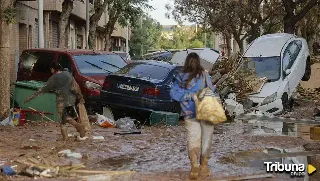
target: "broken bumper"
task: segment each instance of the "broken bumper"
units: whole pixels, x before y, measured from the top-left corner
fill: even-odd
[[[266,112],[272,114],[276,114],[282,112],[283,108],[282,101],[281,99],[278,99],[274,101],[268,104],[267,104],[257,107],[257,111],[258,110],[262,112]]]

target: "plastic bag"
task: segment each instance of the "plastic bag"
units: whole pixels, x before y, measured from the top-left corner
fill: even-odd
[[[114,128],[115,126],[115,122],[112,120],[108,118],[103,115],[97,114],[96,112],[97,117],[97,121],[100,126],[106,128]]]
[[[126,118],[121,118],[116,121],[116,127],[120,129],[129,130],[133,130],[137,129],[135,123],[134,124],[135,119],[131,119],[130,117],[124,117]]]

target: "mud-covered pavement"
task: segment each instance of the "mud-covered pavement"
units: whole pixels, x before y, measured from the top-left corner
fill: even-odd
[[[186,180],[188,175],[189,165],[186,146],[186,131],[181,121],[180,126],[174,127],[142,127],[142,134],[132,135],[114,135],[115,129],[100,128],[94,124],[93,129],[92,136],[104,136],[105,140],[97,140],[89,139],[80,142],[73,139],[73,138],[66,142],[62,142],[58,124],[54,123],[30,123],[26,126],[22,127],[0,127],[0,163],[6,162],[10,165],[18,165],[18,169],[22,169],[23,165],[11,161],[13,161],[39,157],[54,161],[59,164],[76,163],[84,163],[86,170],[135,170],[136,174],[120,177],[118,180],[181,180]],[[229,176],[240,176],[256,174],[267,174],[262,161],[239,162],[237,158],[244,156],[257,155],[273,151],[277,153],[281,150],[288,152],[293,151],[305,151],[303,146],[309,143],[318,143],[313,139],[308,132],[311,128],[307,125],[300,125],[284,123],[272,123],[262,122],[258,123],[242,121],[222,124],[215,128],[212,150],[212,156],[209,163],[213,174],[211,179],[220,179]],[[58,156],[58,152],[67,149],[83,154],[83,158],[79,159]],[[261,179],[259,180],[281,180],[290,178],[289,174],[274,174],[275,178]],[[32,179],[25,176],[16,176],[11,178],[2,177],[1,179],[22,180],[27,180]],[[71,178],[60,177],[50,180],[70,180]],[[69,133],[74,133],[75,131],[72,127],[68,127]],[[26,146],[33,146],[32,149]],[[77,177],[72,179],[79,180]],[[295,109],[299,110],[299,106]]]

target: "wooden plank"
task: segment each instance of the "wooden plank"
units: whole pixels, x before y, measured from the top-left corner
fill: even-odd
[[[255,175],[241,176],[235,176],[225,177],[217,179],[213,179],[212,181],[232,181],[247,180],[255,179],[268,178],[273,178],[275,177],[271,174],[257,174],[259,175]]]
[[[261,156],[262,155],[256,156],[244,156],[242,157],[240,156],[235,159],[238,161],[243,162],[257,160],[266,160],[282,158],[291,157],[309,156],[313,156],[319,154],[320,154],[320,151],[304,151],[302,152],[294,152],[286,153],[272,154],[268,154]]]
[[[126,174],[135,173],[135,171],[111,171],[95,170],[74,170],[69,172],[77,173],[81,173],[96,174]]]

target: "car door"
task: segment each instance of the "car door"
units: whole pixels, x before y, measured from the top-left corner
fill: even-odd
[[[290,70],[290,73],[288,74],[284,73],[285,78],[288,82],[289,84],[289,88],[288,86],[289,91],[288,93],[290,96],[292,92],[295,91],[296,88],[300,82],[301,78],[299,75],[299,72],[301,68],[301,61],[296,61],[298,58],[300,53],[301,47],[302,46],[297,46],[300,44],[298,44],[300,40],[295,40],[291,42],[290,42],[284,52],[283,59],[283,71],[285,72],[289,70]]]

